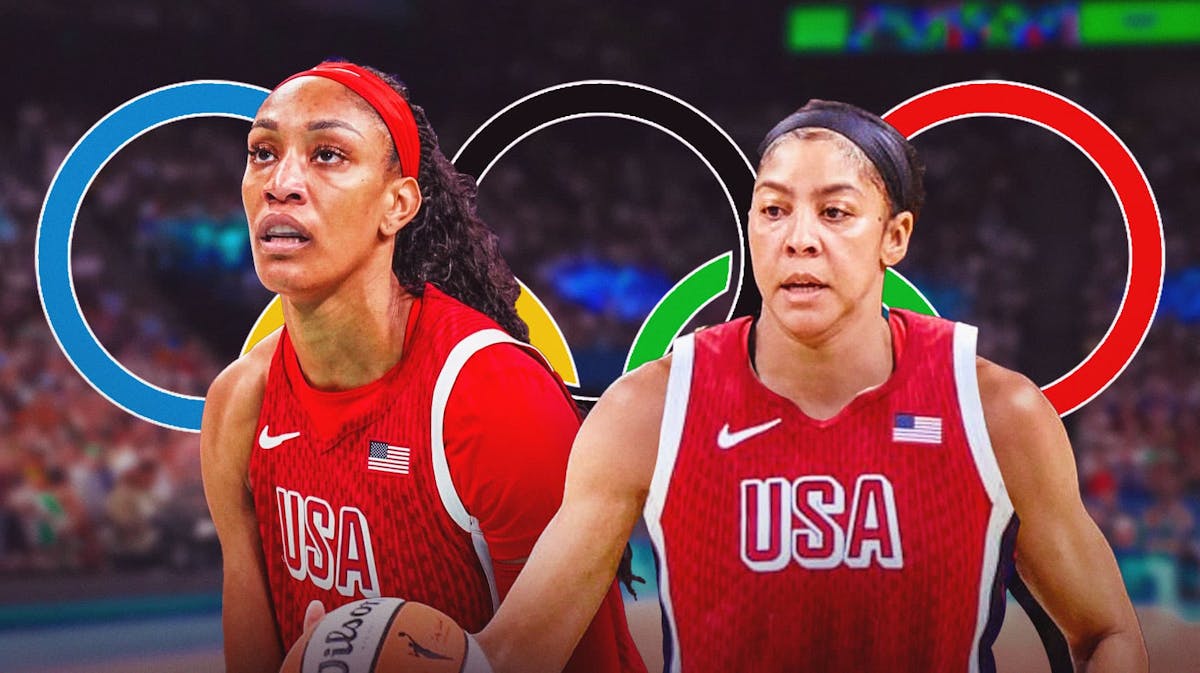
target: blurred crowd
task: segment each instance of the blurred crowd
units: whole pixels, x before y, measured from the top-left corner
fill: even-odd
[[[86,384],[61,354],[41,314],[33,278],[33,234],[41,200],[55,169],[86,123],[47,105],[27,104],[1,137],[17,150],[0,159],[0,407],[0,572],[192,567],[214,563],[218,552],[200,486],[197,435],[158,428],[115,407]],[[201,395],[224,362],[237,355],[227,334],[244,334],[267,298],[252,274],[237,187],[242,165],[242,127],[189,122],[134,142],[97,180],[80,215],[73,265],[81,306],[99,340],[126,367],[154,384],[179,392]],[[1031,353],[1071,365],[1087,354],[1106,330],[1120,303],[1126,272],[1125,234],[1112,193],[1098,178],[1076,191],[1089,205],[1068,222],[1053,208],[1043,214],[1017,197],[1042,176],[1018,157],[1045,150],[1044,130],[1012,124],[992,127],[991,138],[967,132],[921,139],[931,199],[904,271],[945,315],[978,324],[983,355],[1024,372]],[[589,120],[539,133],[500,161],[481,185],[480,210],[497,231],[511,266],[545,301],[580,358],[621,359],[640,323],[616,304],[580,302],[564,290],[564,274],[584,263],[671,282],[735,244],[728,204],[708,171],[687,149],[647,128],[633,131],[612,120]],[[1138,356],[1116,382],[1068,420],[1085,504],[1114,548],[1136,600],[1200,600],[1200,325],[1195,314],[1166,302]],[[1181,294],[1200,270],[1200,243],[1185,225],[1200,212],[1190,181],[1200,174],[1200,146],[1173,147],[1172,138],[1197,136],[1200,122],[1180,109],[1159,111],[1154,124],[1138,124],[1109,109],[1110,123],[1143,155],[1143,168],[1160,197],[1168,239],[1167,280]],[[1047,229],[1072,228],[1074,248],[1051,251],[1074,261],[1077,306],[1047,311],[1046,264]],[[1040,343],[1048,332],[1029,327],[1048,313],[1064,323],[1074,342]],[[595,370],[613,374],[611,363]]]
[[[128,414],[94,391],[73,368],[59,348],[43,316],[34,282],[34,228],[47,184],[79,132],[83,120],[69,118],[43,105],[26,105],[19,112],[16,126],[5,130],[3,141],[18,150],[0,160],[0,262],[5,290],[0,298],[0,572],[19,577],[30,571],[71,571],[100,572],[115,569],[184,568],[213,563],[218,553],[200,482],[197,435],[164,429]],[[72,267],[80,305],[100,343],[129,370],[157,386],[188,394],[202,394],[219,369],[209,346],[198,336],[179,330],[175,319],[184,307],[127,269],[139,261],[123,229],[106,225],[113,220],[135,225],[141,191],[135,176],[121,171],[97,183],[79,217]]]

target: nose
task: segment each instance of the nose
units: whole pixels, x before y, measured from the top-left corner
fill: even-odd
[[[809,217],[799,213],[793,219],[784,241],[788,256],[812,256],[818,254],[822,248],[820,236],[820,223],[813,217]]]
[[[307,199],[307,193],[303,158],[296,153],[286,153],[273,168],[268,179],[264,185],[263,194],[268,203],[285,203],[304,204]]]

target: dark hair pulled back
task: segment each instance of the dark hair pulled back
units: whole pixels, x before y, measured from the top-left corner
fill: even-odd
[[[440,149],[437,137],[423,109],[410,101],[406,86],[395,77],[368,67],[408,101],[417,127],[420,144],[420,165],[417,180],[422,196],[422,204],[416,216],[397,234],[392,266],[401,285],[410,293],[420,297],[426,283],[431,283],[447,294],[493,319],[514,338],[529,342],[528,327],[518,315],[515,306],[521,287],[500,251],[497,237],[476,212],[477,184],[472,176],[458,172]],[[392,162],[395,170],[399,170],[399,158],[393,147]]]

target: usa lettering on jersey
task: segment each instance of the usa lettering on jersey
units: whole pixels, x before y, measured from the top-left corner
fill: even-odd
[[[792,561],[809,570],[825,570],[844,565],[850,568],[863,569],[876,565],[885,569],[903,568],[903,551],[893,488],[886,476],[879,474],[865,474],[858,476],[848,503],[845,488],[839,480],[829,475],[810,475],[791,479],[775,477],[741,480],[741,560],[751,570],[764,573],[782,571]]]
[[[276,491],[284,560],[291,577],[299,581],[309,581],[322,590],[334,589],[343,596],[379,597],[380,593],[378,577],[367,518],[359,508],[344,505],[336,511],[325,499],[307,495],[277,486]]]

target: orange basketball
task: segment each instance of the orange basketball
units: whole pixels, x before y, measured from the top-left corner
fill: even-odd
[[[482,654],[459,625],[445,614],[424,604],[384,597],[360,599],[342,606],[331,612],[299,639],[287,654],[280,673],[450,673],[490,671]]]

